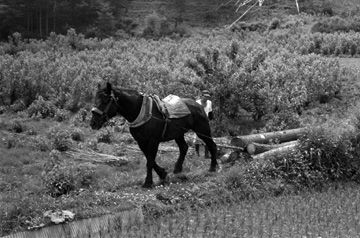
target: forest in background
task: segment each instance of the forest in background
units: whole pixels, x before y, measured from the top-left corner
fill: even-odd
[[[74,28],[80,32],[105,36],[117,28],[123,28],[118,24],[122,24],[123,19],[123,15],[126,11],[126,1],[118,0],[28,0],[0,0],[0,40],[6,40],[9,35],[15,32],[20,32],[24,38],[42,38],[48,36],[51,32],[62,33],[66,33],[67,29]]]
[[[88,37],[97,37],[104,38],[117,35],[119,30],[124,31],[128,34],[134,35],[134,29],[143,24],[145,17],[153,13],[159,14],[169,24],[174,28],[183,23],[204,27],[211,27],[228,24],[241,15],[253,2],[246,4],[237,10],[236,1],[208,0],[166,0],[155,1],[133,0],[0,0],[0,40],[5,41],[15,32],[19,32],[24,39],[35,38],[46,38],[52,32],[59,34],[66,34],[67,30],[72,28]],[[271,18],[280,14],[297,14],[296,7],[294,0],[265,0],[262,7],[254,7],[242,20],[249,21]],[[299,0],[300,10],[311,14],[316,13],[332,15],[338,9],[336,0]],[[345,4],[341,9],[345,8]]]

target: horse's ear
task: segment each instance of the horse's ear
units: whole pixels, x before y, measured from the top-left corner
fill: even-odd
[[[110,94],[112,90],[112,86],[110,82],[107,82],[106,87],[108,93]]]

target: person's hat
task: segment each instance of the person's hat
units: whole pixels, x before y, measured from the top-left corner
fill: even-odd
[[[203,96],[208,97],[210,97],[210,92],[207,90],[203,90],[202,92]]]

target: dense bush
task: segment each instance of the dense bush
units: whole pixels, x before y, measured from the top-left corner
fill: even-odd
[[[346,32],[352,31],[356,32],[360,32],[360,27],[359,18],[357,17],[345,19],[338,16],[334,16],[336,17],[327,18],[323,20],[319,21],[312,26],[311,31],[311,32],[315,33],[316,32],[325,33]]]
[[[93,169],[83,166],[79,167],[68,163],[64,161],[59,152],[55,151],[51,151],[49,160],[45,163],[44,171],[42,174],[42,180],[48,194],[54,197],[58,197],[62,195],[67,194],[72,191],[76,189],[82,188],[86,188],[96,183],[96,177],[95,172]]]
[[[241,22],[232,27],[232,31],[257,31],[261,32],[265,30],[266,30],[267,26],[265,23],[258,21],[260,22]]]
[[[50,129],[47,136],[51,142],[52,148],[53,149],[60,151],[66,151],[70,149],[72,144],[71,139],[71,134],[69,131],[61,129],[62,128],[56,127],[52,127],[54,128],[50,128]]]
[[[359,129],[350,124],[347,120],[345,122],[333,124],[328,123],[318,128],[314,128],[313,131],[309,131],[301,140],[299,150],[302,152],[304,160],[308,162],[312,171],[316,171],[322,174],[324,180],[329,180],[334,181],[338,180],[345,181],[358,177],[360,166],[360,159],[356,156],[359,152],[357,136]]]
[[[12,105],[21,100],[25,106],[29,106],[29,116],[54,117],[59,121],[66,120],[68,116],[63,109],[75,112],[79,110],[88,110],[91,106],[94,91],[98,82],[110,81],[117,86],[133,88],[146,93],[154,93],[162,97],[171,94],[194,98],[201,89],[208,88],[213,94],[214,105],[217,115],[215,123],[220,129],[222,122],[242,116],[244,109],[250,113],[254,119],[260,119],[266,115],[283,111],[300,112],[304,106],[314,101],[326,102],[341,92],[339,67],[336,62],[313,55],[298,55],[311,53],[326,54],[334,54],[338,52],[345,54],[358,52],[357,42],[360,38],[355,33],[346,35],[334,34],[327,35],[319,33],[302,36],[281,29],[262,35],[258,33],[247,33],[245,38],[239,33],[222,30],[208,31],[180,41],[162,38],[157,41],[141,39],[136,39],[116,41],[112,39],[86,39],[71,29],[66,36],[52,34],[47,40],[30,43],[20,43],[26,48],[13,56],[6,54],[0,55],[0,94],[5,104]],[[30,51],[32,46],[37,44],[39,49]],[[234,40],[242,36],[243,40]],[[83,123],[87,125],[87,116]],[[154,20],[150,25],[156,25]]]
[[[320,126],[316,126],[309,128],[306,134],[300,139],[298,147],[292,152],[288,154],[270,157],[260,161],[253,161],[244,166],[234,166],[225,177],[225,184],[230,188],[240,195],[246,198],[258,198],[267,195],[273,195],[285,193],[291,193],[305,188],[320,189],[329,182],[350,181],[354,181],[359,182],[360,161],[359,156],[360,151],[358,119],[352,120],[338,118]]]
[[[97,132],[96,138],[97,136],[97,142],[102,143],[106,143],[110,144],[112,141],[112,135],[110,131],[106,130],[99,130],[101,131]]]
[[[55,105],[50,101],[46,100],[41,96],[39,96],[28,108],[27,110],[29,118],[30,117],[50,118],[54,117],[57,111],[57,109]]]
[[[307,105],[312,102],[327,102],[341,91],[341,86],[339,79],[340,66],[336,60],[324,59],[315,55],[309,55],[303,56],[283,50],[271,55],[268,49],[261,47],[244,46],[240,47],[238,43],[234,42],[224,55],[221,55],[218,50],[205,49],[203,54],[197,55],[195,60],[189,60],[187,66],[193,70],[201,78],[198,87],[210,89],[213,94],[215,109],[218,113],[220,122],[223,116],[234,118],[239,117],[241,112],[241,108],[251,112],[255,120],[260,119],[265,115],[277,112],[297,112]]]
[[[146,38],[158,39],[162,37],[169,36],[173,37],[176,36],[181,37],[185,36],[189,36],[189,32],[185,26],[183,25],[177,25],[177,23],[174,27],[167,18],[163,16],[161,16],[156,13],[153,13],[146,16],[144,22],[145,26],[142,33],[142,36]]]

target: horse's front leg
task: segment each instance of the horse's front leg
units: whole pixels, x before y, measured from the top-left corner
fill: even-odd
[[[178,160],[177,161],[174,168],[174,174],[181,173],[183,168],[183,164],[186,154],[188,150],[188,146],[184,138],[184,136],[182,136],[175,139],[175,140],[178,146],[180,151]]]
[[[140,148],[144,154],[146,158],[147,162],[146,166],[147,168],[147,173],[145,181],[143,185],[144,188],[149,188],[153,187],[153,180],[152,171],[153,167],[156,171],[157,167],[155,160],[156,156],[158,150],[159,142],[148,142],[146,143],[138,143]]]

